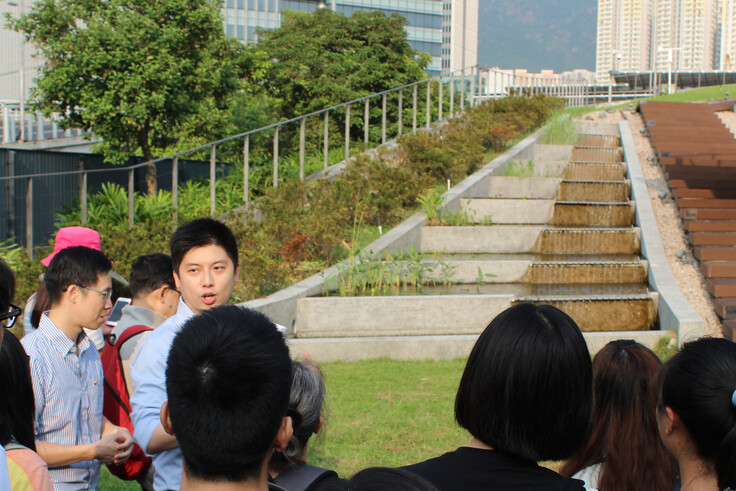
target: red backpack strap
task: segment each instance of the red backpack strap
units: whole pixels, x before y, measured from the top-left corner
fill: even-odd
[[[121,335],[114,345],[108,347],[102,352],[101,357],[103,365],[104,379],[104,385],[110,394],[125,412],[129,417],[131,412],[128,401],[129,395],[126,390],[124,400],[112,385],[118,385],[113,377],[115,373],[119,372],[123,379],[123,383],[125,378],[122,369],[122,360],[120,357],[120,350],[127,341],[141,333],[153,330],[153,328],[145,325],[135,325],[127,328]]]

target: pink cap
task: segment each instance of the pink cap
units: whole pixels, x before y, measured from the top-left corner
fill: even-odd
[[[82,246],[101,251],[101,244],[99,232],[89,228],[76,226],[71,227],[64,227],[58,230],[55,240],[54,249],[53,253],[41,260],[41,263],[48,267],[49,263],[58,252],[69,247]]]

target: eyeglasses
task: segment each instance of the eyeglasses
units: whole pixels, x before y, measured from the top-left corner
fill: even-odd
[[[104,295],[104,303],[108,303],[107,302],[110,298],[113,292],[113,290],[112,289],[106,290],[99,290],[94,288],[81,285],[77,285],[85,289],[94,291]]]
[[[0,320],[7,320],[7,322],[2,323],[5,328],[10,328],[14,325],[17,318],[22,312],[21,308],[11,303],[9,312],[4,314],[0,314]]]

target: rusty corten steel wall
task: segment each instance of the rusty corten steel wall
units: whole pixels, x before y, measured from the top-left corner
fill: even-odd
[[[638,105],[656,155],[655,160],[660,163],[667,179],[695,257],[700,263],[700,269],[706,280],[706,288],[713,297],[716,311],[723,321],[723,332],[726,337],[736,341],[736,139],[715,114],[716,110],[733,110],[734,101],[714,105],[704,104],[646,101]]]

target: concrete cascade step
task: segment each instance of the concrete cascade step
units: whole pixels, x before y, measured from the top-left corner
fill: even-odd
[[[519,302],[526,301],[533,303],[552,305],[562,310],[572,317],[583,332],[630,330],[648,330],[653,328],[657,315],[656,294],[650,294],[619,298],[574,298],[568,299],[561,297],[518,298]]]
[[[598,254],[633,254],[639,252],[640,242],[640,231],[636,227],[603,229],[598,228],[550,228],[539,225],[497,225],[488,227],[477,226],[457,227],[422,227],[421,232],[419,252],[428,253],[525,253],[531,252],[561,254],[581,253]]]
[[[628,283],[646,283],[648,273],[648,262],[639,258],[594,256],[588,257],[582,255],[568,259],[558,259],[553,255],[481,254],[476,257],[472,255],[442,255],[426,258],[422,261],[427,267],[426,281],[441,285],[446,281],[450,272],[450,282],[457,284],[498,283],[565,284]],[[408,262],[401,270],[409,271],[411,266]]]
[[[631,254],[638,253],[640,249],[640,232],[638,228],[614,228],[606,229],[584,228],[548,228],[543,230],[534,249],[535,252],[555,253],[560,254],[578,253],[601,254]]]
[[[590,147],[578,146],[573,148],[571,159],[572,162],[589,162],[612,163],[622,162],[622,149],[615,147]]]
[[[736,319],[736,297],[721,297],[714,300],[715,309],[717,313],[721,319]]]
[[[625,294],[553,295],[532,295],[522,296],[513,294],[465,295],[436,295],[372,297],[313,297],[298,299],[294,337],[299,338],[397,336],[427,336],[457,334],[479,334],[495,316],[513,304],[522,301],[553,304],[566,312],[578,323],[582,331],[626,331],[651,329],[656,318],[658,296],[651,292]]]
[[[691,220],[686,223],[685,226],[688,232],[736,232],[736,220]]]
[[[736,261],[707,261],[701,263],[700,270],[704,277],[713,278],[736,278]]]
[[[583,181],[563,180],[559,185],[556,199],[560,201],[583,202],[592,202],[596,201],[611,202],[625,202],[629,200],[630,192],[630,181]]]
[[[577,146],[592,147],[611,147],[616,148],[620,147],[620,137],[612,135],[582,134],[578,134],[576,144]]]
[[[488,195],[478,197],[481,198],[524,198],[545,199],[550,200],[555,198],[560,182],[560,178],[554,177],[522,177],[494,176],[489,179]]]
[[[731,233],[723,232],[725,233],[705,232],[696,232],[689,234],[688,239],[693,246],[736,246],[736,233]]]
[[[351,337],[313,338],[288,338],[287,343],[293,357],[297,358],[307,353],[314,359],[321,362],[338,361],[356,361],[384,357],[402,360],[428,360],[466,358],[477,340],[478,334],[466,335]],[[648,331],[584,332],[583,334],[591,353],[595,353],[604,347],[608,342],[619,339],[634,339],[652,349],[665,334],[658,330]]]
[[[630,226],[634,224],[635,212],[635,202],[564,202],[546,199],[489,198],[491,199],[476,198],[474,199],[460,199],[460,208],[470,222],[479,223],[489,219],[495,224],[544,224],[572,226],[596,226],[619,227]]]
[[[736,278],[708,278],[706,281],[706,289],[713,297],[736,297]]]
[[[548,223],[554,226],[589,226],[622,227],[634,225],[635,217],[635,202],[563,202],[557,201],[554,207],[552,219]]]
[[[713,260],[718,261],[729,261],[736,260],[736,248],[732,247],[700,246],[702,247],[694,247],[694,254],[697,259],[701,261],[709,261]]]
[[[627,171],[624,163],[581,163],[572,162],[565,167],[562,176],[566,180],[590,181],[624,181]]]

